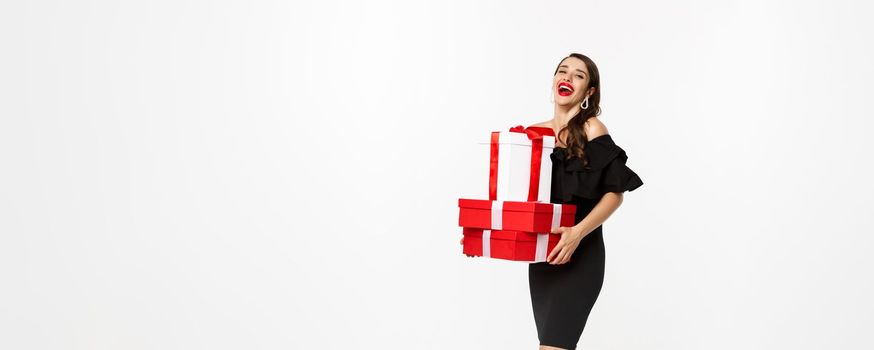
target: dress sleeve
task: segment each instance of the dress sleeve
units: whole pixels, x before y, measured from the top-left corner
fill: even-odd
[[[614,143],[610,135],[606,134],[598,137],[587,143],[586,150],[587,165],[583,167],[581,159],[575,158],[567,160],[560,159],[564,152],[556,155],[553,160],[561,163],[565,173],[562,183],[562,187],[566,196],[565,200],[569,200],[571,195],[597,200],[601,198],[606,192],[620,192],[631,191],[643,185],[641,178],[631,169],[626,164],[628,157],[625,151]]]
[[[621,153],[611,160],[601,171],[598,184],[598,193],[603,194],[609,192],[620,192],[631,191],[643,185],[641,178],[632,170],[626,164],[628,158],[624,150]]]

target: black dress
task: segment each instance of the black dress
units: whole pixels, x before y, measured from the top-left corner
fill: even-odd
[[[602,225],[583,238],[567,263],[559,265],[553,265],[546,262],[529,264],[529,283],[532,306],[540,344],[574,350],[580,338],[590,312],[600,292],[604,278],[605,254]],[[611,135],[605,134],[592,139],[585,147],[585,155],[589,162],[585,168],[579,158],[564,159],[567,149],[556,146],[550,155],[552,162],[551,203],[567,203],[576,205],[575,224],[580,222],[594,207],[605,192],[621,192],[634,190],[644,184],[639,176],[626,165],[627,156],[624,150],[614,143]]]

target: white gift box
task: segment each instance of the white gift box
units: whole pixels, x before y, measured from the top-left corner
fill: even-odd
[[[511,131],[492,132],[490,142],[479,142],[488,146],[490,163],[489,170],[489,190],[490,200],[508,201],[531,201],[550,202],[552,164],[550,156],[554,147],[555,138],[550,135],[541,135],[542,141],[542,149],[539,158],[539,168],[534,169],[537,165],[537,159],[532,159],[532,152],[536,150],[538,141],[529,139],[529,135],[517,127],[510,130],[518,130],[517,132]],[[531,187],[531,177],[540,174],[536,189]],[[532,199],[533,191],[536,191],[536,199]]]

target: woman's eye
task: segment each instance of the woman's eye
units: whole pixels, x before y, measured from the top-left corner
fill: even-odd
[[[576,76],[581,79],[584,77],[580,75]]]

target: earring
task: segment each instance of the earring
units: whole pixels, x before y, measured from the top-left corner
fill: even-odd
[[[586,98],[580,104],[580,108],[583,109],[587,109],[589,105],[588,104],[589,98],[587,95]]]

